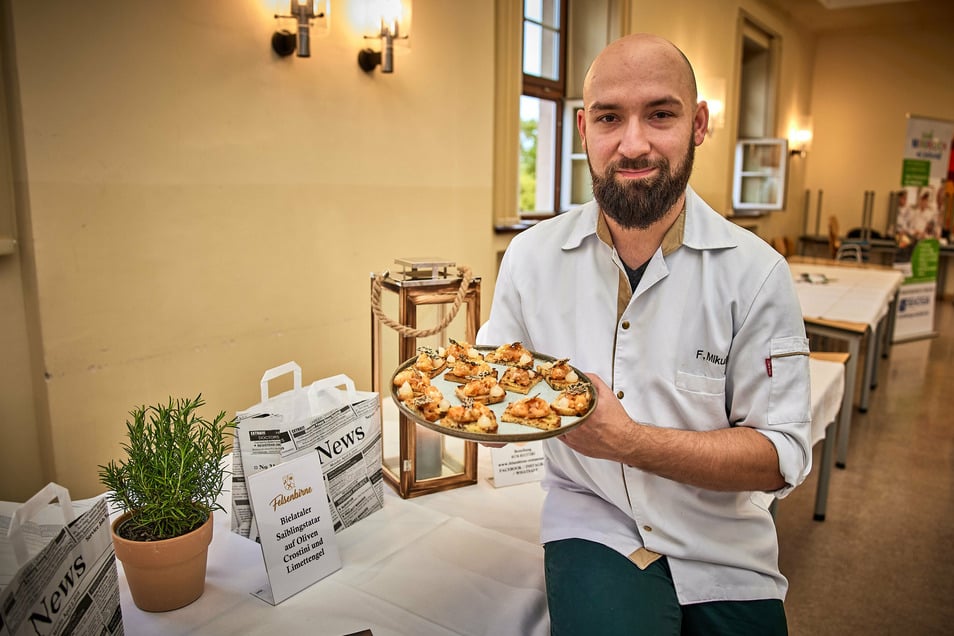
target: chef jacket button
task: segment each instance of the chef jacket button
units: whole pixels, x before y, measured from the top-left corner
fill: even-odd
[[[617,392],[616,395],[618,399],[623,399],[624,395],[624,392],[620,390],[620,391]]]
[[[646,532],[652,532],[652,527],[648,525],[644,525],[643,528]]]
[[[623,321],[621,325],[622,329],[627,330],[630,328],[630,322],[628,321]]]

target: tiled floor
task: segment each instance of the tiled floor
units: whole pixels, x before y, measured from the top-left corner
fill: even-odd
[[[918,636],[954,634],[954,305],[949,299],[937,302],[935,323],[938,337],[894,345],[890,357],[879,366],[879,381],[867,413],[854,412],[847,468],[833,470],[826,521],[813,521],[816,473],[778,505],[777,524],[781,548],[780,567],[791,583],[786,604],[792,636],[849,635],[857,634]],[[820,445],[815,446],[815,462],[820,461]]]

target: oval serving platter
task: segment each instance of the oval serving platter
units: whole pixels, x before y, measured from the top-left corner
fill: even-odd
[[[533,387],[527,395],[508,391],[504,400],[500,403],[488,405],[495,414],[499,430],[495,433],[478,433],[445,427],[436,422],[430,422],[406,406],[397,396],[398,387],[394,386],[394,378],[407,368],[413,366],[417,359],[416,354],[396,368],[389,381],[392,398],[400,411],[411,420],[427,428],[449,436],[472,441],[495,443],[526,442],[559,436],[582,423],[593,411],[597,402],[596,390],[589,378],[572,364],[568,365],[577,373],[581,381],[587,385],[593,398],[589,409],[582,416],[561,416],[561,427],[551,430],[543,430],[515,423],[503,422],[501,416],[508,403],[531,396],[538,395],[548,402],[552,402],[560,392],[552,388],[543,380]],[[453,391],[462,384],[443,379],[446,369],[431,380],[431,384],[437,386],[453,407],[462,403]],[[530,351],[534,358],[533,370],[542,363],[557,361],[555,357]],[[475,345],[474,348],[484,355],[497,349],[497,346]],[[498,380],[502,375],[508,366],[501,364],[487,363],[498,372]]]

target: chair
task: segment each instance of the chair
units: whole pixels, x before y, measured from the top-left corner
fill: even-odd
[[[888,238],[876,230],[868,228],[856,228],[858,227],[850,229],[846,234],[846,238],[851,239],[865,239],[866,237],[872,239],[883,239]]]
[[[858,262],[865,262],[865,253],[862,245],[858,243],[842,243],[837,249],[835,257],[836,260],[845,261],[850,260]]]
[[[830,258],[837,259],[838,250],[841,245],[839,222],[836,216],[832,215],[829,218],[828,231]]]
[[[862,262],[866,260],[866,256],[863,243],[855,241],[844,241],[841,239],[838,220],[836,216],[832,215],[829,219],[829,246],[831,258],[835,260],[850,260],[858,262]]]

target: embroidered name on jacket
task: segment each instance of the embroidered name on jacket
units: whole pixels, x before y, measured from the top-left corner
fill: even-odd
[[[705,360],[707,362],[721,366],[725,366],[728,358],[724,356],[719,356],[713,353],[701,349],[696,351],[696,358]]]

